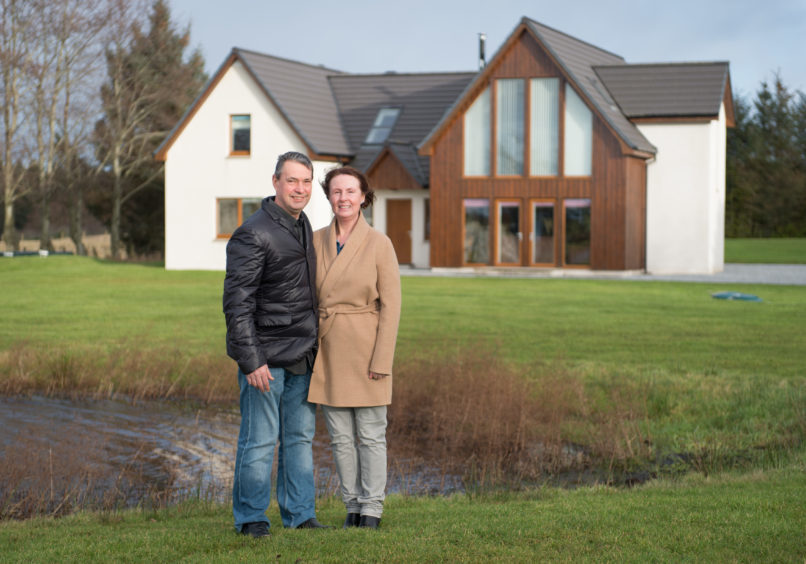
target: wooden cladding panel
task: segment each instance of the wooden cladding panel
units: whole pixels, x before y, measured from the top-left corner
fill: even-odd
[[[396,157],[387,152],[373,168],[368,175],[368,180],[372,189],[394,190],[417,189],[424,189],[409,173]]]
[[[494,200],[498,198],[518,198],[522,200],[523,230],[527,229],[529,199],[552,199],[556,201],[557,229],[562,227],[562,200],[566,198],[590,198],[592,207],[591,226],[591,268],[606,270],[639,269],[645,267],[645,215],[646,165],[642,159],[624,156],[620,142],[595,112],[594,117],[592,176],[588,177],[497,177],[469,178],[463,176],[463,118],[460,112],[434,145],[431,160],[430,198],[432,218],[431,266],[458,267],[463,265],[463,198],[487,198],[490,202],[490,228],[492,233],[494,218]],[[520,77],[563,76],[530,35],[524,34],[520,40],[510,45],[496,68],[491,70],[490,79]],[[522,251],[525,266],[528,262],[528,237],[524,236]],[[474,95],[465,101],[469,105],[475,99]]]

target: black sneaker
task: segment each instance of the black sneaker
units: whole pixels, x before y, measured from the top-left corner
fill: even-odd
[[[255,538],[259,538],[271,536],[268,523],[260,521],[262,522],[252,522],[244,524],[241,530],[241,534],[245,535],[249,535]]]

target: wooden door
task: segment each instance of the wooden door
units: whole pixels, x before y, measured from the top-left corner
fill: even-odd
[[[413,261],[411,257],[412,253],[411,231],[412,227],[412,203],[411,199],[388,199],[386,202],[386,233],[392,242],[400,264],[409,264]]]

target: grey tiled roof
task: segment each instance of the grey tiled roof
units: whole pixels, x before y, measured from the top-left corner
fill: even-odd
[[[476,73],[435,73],[407,74],[388,73],[379,75],[334,75],[329,78],[341,117],[345,133],[352,151],[358,153],[375,119],[379,109],[385,107],[401,107],[401,112],[389,137],[391,142],[420,142],[462,92]]]
[[[632,118],[651,117],[702,116],[714,116],[718,115],[729,76],[729,64],[725,62],[707,62],[703,63],[638,64],[616,66],[604,66],[595,68],[595,70],[626,116]]]
[[[594,68],[601,66],[626,64],[623,58],[527,18],[522,18],[524,22],[552,54],[557,62],[566,72],[591,103],[596,107],[600,114],[629,146],[637,150],[655,153],[656,149],[625,116],[599,80]]]
[[[339,75],[341,71],[297,62],[236,48],[234,49],[248,70],[252,72],[262,87],[290,122],[297,132],[316,153],[331,155],[349,155],[351,152],[343,131],[335,101],[327,78]]]

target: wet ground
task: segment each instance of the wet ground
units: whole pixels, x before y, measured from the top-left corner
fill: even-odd
[[[239,422],[238,412],[209,408],[199,409],[162,402],[131,403],[113,400],[67,400],[37,397],[29,398],[0,398],[0,453],[4,468],[0,473],[0,494],[12,487],[21,491],[27,488],[56,489],[56,497],[67,491],[84,490],[84,495],[101,499],[113,490],[130,505],[139,503],[147,495],[174,499],[201,494],[225,502],[229,500]],[[389,464],[389,491],[412,493],[448,493],[462,489],[460,479],[395,456],[390,449]],[[314,447],[317,486],[320,494],[335,493],[338,482],[332,463],[326,431],[322,425],[317,431]]]

